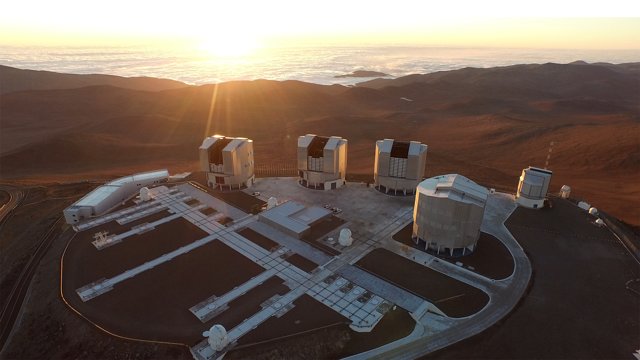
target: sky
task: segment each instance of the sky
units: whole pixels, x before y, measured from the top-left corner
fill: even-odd
[[[192,0],[170,1],[128,0],[93,1],[79,0],[22,0],[5,2],[0,13],[0,45],[21,46],[119,46],[139,45],[162,46],[192,46],[220,52],[238,53],[264,47],[318,45],[411,45],[591,49],[640,49],[640,1],[619,0],[595,1],[537,0],[533,1],[517,0],[508,1],[496,0],[475,1],[391,0],[384,1],[336,0],[311,1],[297,0],[241,1]]]

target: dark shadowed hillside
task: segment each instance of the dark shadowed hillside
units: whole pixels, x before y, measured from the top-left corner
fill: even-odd
[[[593,97],[601,100],[628,101],[637,106],[640,99],[640,74],[637,63],[616,65],[603,63],[599,64],[589,64],[581,62],[569,64],[554,64],[556,63],[517,65],[484,69],[478,68],[471,68],[420,75],[411,75],[394,79],[377,79],[357,84],[358,86],[379,89],[388,87],[401,88],[408,85],[422,87],[416,84],[430,85],[436,91],[444,89],[449,91],[454,89],[462,95],[478,95],[508,97],[528,96],[540,98],[575,97]]]
[[[68,89],[90,86],[103,85],[109,85],[124,88],[149,91],[156,91],[184,87],[188,85],[181,82],[172,80],[146,77],[132,77],[130,78],[117,76],[96,74],[85,75],[75,74],[68,74],[46,71],[26,70],[0,65],[0,94],[18,91],[33,90]]]
[[[243,81],[151,92],[102,86],[73,89],[4,93],[0,98],[0,174],[3,179],[72,179],[119,175],[150,168],[167,167],[173,172],[197,169],[197,147],[204,136],[219,133],[234,136],[246,136],[253,139],[257,164],[294,162],[297,136],[307,133],[343,136],[349,140],[348,174],[372,177],[374,141],[383,138],[419,140],[429,145],[426,176],[457,172],[488,186],[515,191],[521,169],[529,165],[543,166],[550,142],[555,143],[550,166],[554,173],[550,191],[556,191],[564,184],[570,184],[574,194],[632,223],[640,224],[640,182],[632,180],[640,178],[640,95],[637,65],[624,65],[575,63],[567,64],[523,65],[485,69],[469,69],[370,82],[358,87],[326,86],[294,81]]]

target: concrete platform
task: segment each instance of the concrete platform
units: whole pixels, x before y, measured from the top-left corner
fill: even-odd
[[[326,226],[329,232],[316,239],[296,239],[258,221],[258,217],[228,204],[190,184],[182,184],[173,188],[157,187],[151,202],[123,209],[94,220],[88,225],[99,230],[107,224],[116,224],[119,243],[99,251],[115,253],[139,236],[163,235],[158,229],[176,222],[186,223],[202,235],[186,243],[130,267],[118,273],[92,277],[73,289],[79,302],[95,313],[94,304],[107,307],[112,298],[127,305],[127,315],[135,314],[135,309],[144,310],[135,298],[128,299],[125,289],[141,294],[136,284],[156,280],[156,274],[166,274],[177,266],[186,266],[186,259],[196,258],[201,262],[187,265],[196,273],[211,266],[202,255],[214,249],[223,249],[253,271],[237,278],[242,280],[220,291],[216,286],[208,290],[198,289],[188,298],[169,302],[163,310],[174,316],[186,313],[188,320],[180,317],[180,323],[199,324],[193,329],[175,329],[192,339],[196,328],[209,326],[216,321],[227,321],[231,347],[244,336],[279,318],[286,318],[300,301],[307,298],[350,324],[352,330],[366,332],[374,329],[386,312],[395,305],[410,312],[418,325],[408,338],[397,340],[406,346],[427,336],[445,335],[428,349],[459,340],[461,336],[468,336],[499,320],[518,298],[528,281],[527,262],[502,224],[512,209],[512,200],[500,198],[488,204],[487,218],[483,230],[501,239],[512,242],[505,244],[514,255],[516,269],[510,278],[497,282],[448,263],[439,263],[427,254],[413,259],[411,251],[392,240],[392,236],[411,220],[413,198],[388,196],[360,183],[348,183],[339,189],[331,191],[314,191],[300,186],[295,178],[259,179],[250,192],[259,191],[263,200],[273,196],[281,200],[293,200],[307,205],[338,208],[336,226]],[[475,315],[462,319],[451,319],[438,309],[437,301],[452,301],[460,297],[456,294],[429,301],[401,285],[354,265],[377,249],[386,249],[415,265],[449,275],[452,281],[464,283],[488,293],[492,304]],[[327,245],[326,238],[336,236],[341,226],[352,230],[354,243],[330,254],[313,243]],[[201,336],[190,345],[196,358],[211,359],[223,354],[213,352]],[[234,310],[233,304],[241,304],[242,318],[226,315]],[[234,271],[235,262],[218,259],[226,271]],[[470,324],[479,319],[473,331],[460,331],[460,324]],[[273,291],[266,291],[263,284],[274,281],[279,288]],[[171,340],[171,328],[163,328],[162,339]],[[260,306],[246,295],[260,293]],[[385,346],[369,355],[390,354]],[[162,218],[155,218],[160,208],[170,213]],[[180,297],[169,289],[163,289],[169,298]],[[189,284],[177,284],[174,276],[173,285],[184,290]],[[411,354],[423,354],[417,347]],[[190,286],[207,285],[199,281]],[[382,258],[377,266],[387,263]]]

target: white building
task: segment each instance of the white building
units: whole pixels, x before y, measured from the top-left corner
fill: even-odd
[[[535,209],[544,207],[544,203],[552,175],[552,171],[530,166],[523,170],[520,178],[516,195],[516,202],[522,206]]]
[[[461,256],[473,251],[480,236],[480,229],[483,219],[485,206],[488,195],[488,190],[465,177],[457,174],[450,174],[433,177],[425,180],[418,185],[415,200],[413,219],[413,238],[417,245],[424,243],[425,249],[431,250],[439,254],[443,252],[451,256]]]
[[[79,223],[83,220],[103,214],[114,207],[138,193],[141,188],[159,184],[167,181],[169,176],[169,172],[165,169],[135,174],[130,176],[120,178],[107,183],[95,189],[65,209],[63,212],[66,222],[71,225]]]
[[[293,201],[288,201],[262,212],[259,216],[259,221],[269,225],[295,238],[300,238],[306,234],[311,228],[311,226],[330,216],[333,213],[329,210],[324,208],[313,206],[308,207],[300,203]]]
[[[386,193],[391,192],[395,194],[413,194],[417,186],[422,180],[426,164],[427,146],[416,141],[395,141],[392,139],[385,139],[376,141],[376,146],[374,172],[374,184],[377,189]]]
[[[299,137],[298,141],[297,160],[300,184],[310,188],[326,190],[331,189],[335,189],[345,184],[346,169],[347,163],[347,140],[340,137],[335,136],[327,137],[308,134]]]
[[[206,174],[208,185],[213,188],[226,189],[238,189],[252,186],[255,181],[254,166],[253,141],[246,138],[241,138],[227,137],[220,135],[213,135],[215,136],[205,138],[199,149],[200,167]]]

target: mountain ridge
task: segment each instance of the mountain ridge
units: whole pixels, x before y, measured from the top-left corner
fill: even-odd
[[[126,77],[102,74],[70,74],[50,71],[23,69],[0,65],[0,94],[22,91],[37,90],[49,90],[79,88],[83,87],[101,85],[109,85],[124,88],[147,91],[157,91],[190,86],[189,85],[179,81],[167,79],[162,79],[150,77]]]
[[[547,66],[524,65],[507,70],[475,69],[473,78],[465,69],[431,76],[431,82],[414,81],[398,86],[375,88],[360,86],[320,85],[296,81],[253,80],[177,88],[151,92],[102,85],[71,89],[12,92],[0,95],[0,176],[3,180],[70,178],[81,176],[113,176],[156,167],[168,167],[172,172],[197,170],[197,148],[204,136],[216,133],[253,138],[256,164],[290,164],[295,158],[296,138],[305,133],[343,136],[349,140],[349,175],[372,176],[374,141],[385,138],[420,141],[429,145],[426,176],[455,172],[490,186],[514,190],[521,169],[529,165],[544,166],[550,141],[555,143],[551,164],[554,174],[551,192],[566,183],[582,196],[632,223],[640,223],[640,186],[629,180],[640,175],[640,111],[635,90],[637,75],[624,67],[576,64]],[[553,88],[559,82],[567,86]]]

